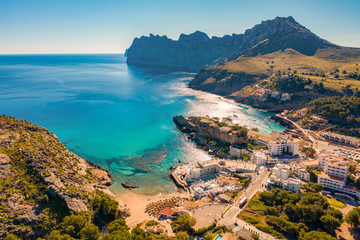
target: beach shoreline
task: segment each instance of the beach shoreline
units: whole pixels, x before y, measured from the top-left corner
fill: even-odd
[[[146,206],[152,202],[156,202],[162,200],[169,199],[175,197],[189,198],[191,197],[188,193],[184,191],[180,192],[176,192],[168,194],[163,194],[159,193],[158,195],[143,195],[135,193],[129,190],[129,192],[121,195],[116,195],[115,200],[119,203],[120,207],[124,209],[130,213],[130,216],[125,219],[127,224],[130,228],[134,228],[139,224],[152,220],[158,219],[149,215],[146,211]]]

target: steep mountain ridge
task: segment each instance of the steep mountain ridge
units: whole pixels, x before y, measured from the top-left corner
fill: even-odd
[[[295,21],[293,17],[276,17],[275,19],[264,21],[250,29],[246,30],[244,34],[235,34],[209,38],[205,33],[198,31],[188,35],[181,34],[178,40],[172,40],[165,36],[160,36],[151,34],[147,37],[135,38],[132,44],[126,53],[127,57],[127,63],[130,65],[154,66],[183,68],[196,71],[216,61],[221,62],[234,59],[243,54],[250,56],[269,53],[290,48],[294,49],[303,54],[308,55],[314,55],[317,50],[327,47],[339,47],[326,41],[317,36],[300,24]]]

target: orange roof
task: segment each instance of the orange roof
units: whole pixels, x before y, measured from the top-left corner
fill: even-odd
[[[340,181],[344,181],[344,178],[333,175],[327,175],[332,179],[334,179]]]
[[[332,175],[326,174],[325,172],[321,172],[319,175],[320,177],[325,178],[331,179],[339,181],[344,181],[344,178]]]
[[[174,209],[167,208],[163,209],[160,213],[162,215],[171,216],[173,212],[173,210]]]
[[[359,190],[352,186],[344,186],[342,187],[348,189],[359,192]]]

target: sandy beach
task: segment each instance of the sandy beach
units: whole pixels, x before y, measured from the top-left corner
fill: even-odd
[[[154,196],[142,195],[136,194],[130,191],[122,195],[116,197],[115,200],[118,201],[121,207],[126,207],[130,213],[130,217],[126,218],[127,225],[131,228],[135,227],[138,224],[155,218],[145,213],[145,208],[149,203],[174,197],[191,197],[187,192],[177,192],[169,194],[164,195],[160,193],[160,194]]]

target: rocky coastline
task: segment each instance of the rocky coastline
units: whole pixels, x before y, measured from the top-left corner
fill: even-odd
[[[236,124],[234,125],[231,123],[227,123],[218,119],[213,119],[201,117],[185,117],[180,115],[173,118],[174,123],[180,131],[188,135],[188,139],[194,142],[200,148],[205,151],[210,155],[220,158],[224,158],[228,159],[232,157],[228,153],[230,145],[247,146],[248,141],[247,138],[247,129]]]
[[[0,230],[0,236],[6,236],[9,230],[27,239],[32,239],[42,235],[41,231],[36,230],[37,225],[43,226],[42,219],[52,211],[58,215],[68,212],[78,213],[89,210],[89,198],[95,191],[101,191],[108,195],[113,196],[112,192],[106,187],[114,183],[108,172],[69,151],[58,139],[55,135],[46,129],[26,121],[3,115],[0,120],[0,198],[5,199],[0,205],[0,219],[6,219]]]

